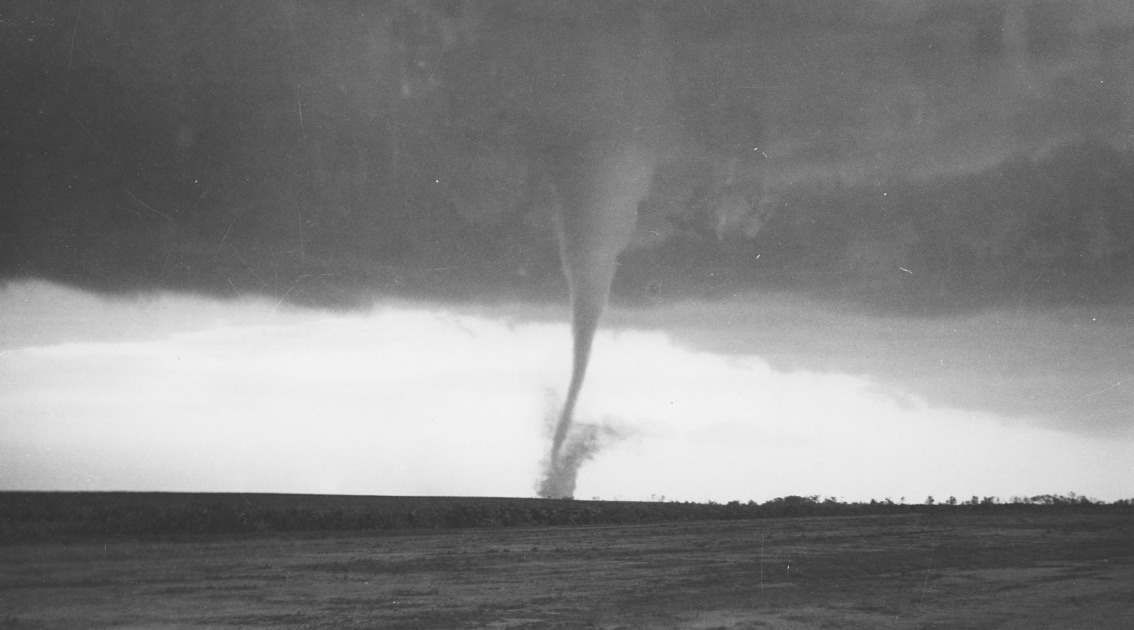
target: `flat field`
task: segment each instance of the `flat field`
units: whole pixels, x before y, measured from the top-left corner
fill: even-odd
[[[105,540],[0,544],[0,628],[374,628],[397,629],[484,628],[1006,628],[1134,628],[1134,523],[1128,513],[1052,509],[1026,513],[998,511],[597,526],[460,529],[369,533],[317,533],[198,537],[171,541]]]

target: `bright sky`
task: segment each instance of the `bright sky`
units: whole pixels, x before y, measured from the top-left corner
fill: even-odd
[[[570,343],[564,309],[508,307],[469,309],[400,303],[348,314],[301,310],[267,301],[219,301],[180,295],[112,300],[41,282],[20,282],[0,290],[0,489],[270,492],[418,495],[534,496],[553,414],[566,386]],[[1134,497],[1134,438],[1129,367],[1116,372],[1112,353],[1131,352],[1132,328],[1102,331],[1107,345],[1083,349],[1104,357],[1092,363],[1065,359],[1048,370],[1028,363],[1034,354],[1014,358],[1028,368],[1010,372],[1011,362],[971,359],[960,333],[974,318],[916,323],[807,311],[779,300],[776,309],[697,305],[615,312],[598,338],[577,421],[602,425],[607,444],[580,471],[577,498],[761,501],[791,494],[833,496],[846,500],[1002,497],[1074,492],[1106,500]],[[1097,396],[1071,400],[1094,422],[1074,423],[1062,409],[994,404],[997,378],[1009,397],[1056,382],[1107,389]],[[887,328],[898,341],[936,335],[924,362],[882,346]],[[939,400],[961,400],[947,391],[965,383],[986,382],[971,410],[942,405]],[[838,321],[867,331],[835,347],[814,341]],[[1067,350],[1040,319],[1010,329],[1042,331],[1058,351]],[[1008,352],[1007,330],[997,330],[997,356]],[[940,360],[943,373],[931,379],[923,368]],[[1057,383],[1049,402],[1061,400]]]

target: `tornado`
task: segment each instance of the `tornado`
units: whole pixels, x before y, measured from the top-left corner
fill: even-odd
[[[561,410],[552,416],[554,427],[537,493],[545,498],[569,498],[574,494],[578,470],[607,440],[604,430],[591,423],[579,425],[574,418],[591,358],[593,342],[609,297],[619,255],[634,235],[639,205],[649,191],[656,165],[672,148],[677,124],[673,114],[668,71],[672,63],[663,22],[655,11],[645,6],[634,9],[599,2],[595,8],[605,8],[584,19],[523,22],[534,29],[523,41],[540,41],[540,49],[511,76],[523,88],[511,92],[520,100],[516,109],[517,137],[542,188],[551,188],[561,261],[569,292],[573,343],[570,379]]]
[[[607,303],[617,264],[617,257],[631,239],[637,220],[638,205],[648,192],[654,171],[653,151],[633,138],[622,139],[612,134],[594,138],[549,162],[558,199],[557,226],[562,266],[568,285],[571,305],[573,346],[571,375],[564,403],[556,421],[551,444],[538,494],[546,498],[572,498],[574,493],[579,467],[596,452],[598,443],[593,425],[588,425],[584,431],[573,432],[575,410],[589,364],[594,338]]]

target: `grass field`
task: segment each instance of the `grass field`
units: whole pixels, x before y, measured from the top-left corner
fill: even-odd
[[[1134,522],[1126,512],[1052,509],[1022,513],[1003,510],[846,517],[777,518],[628,525],[446,529],[375,533],[339,532],[189,537],[174,541],[117,539],[0,544],[0,628],[612,628],[1134,628]]]

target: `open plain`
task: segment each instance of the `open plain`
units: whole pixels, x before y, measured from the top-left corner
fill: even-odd
[[[937,513],[598,526],[490,528],[183,537],[177,539],[18,543],[0,545],[0,628],[536,628],[1100,628],[1134,628],[1134,523],[1126,511],[1043,509],[1039,510],[952,510]]]

